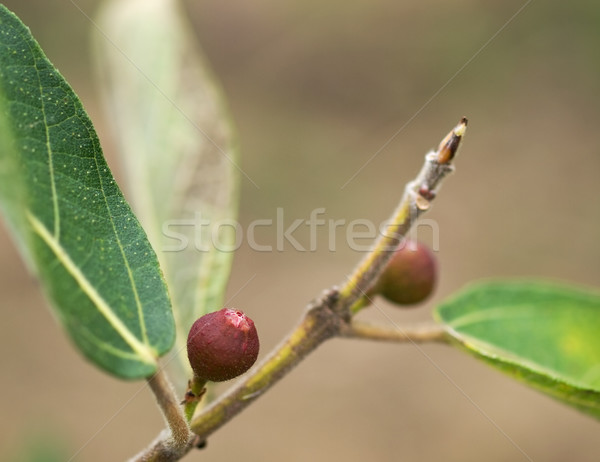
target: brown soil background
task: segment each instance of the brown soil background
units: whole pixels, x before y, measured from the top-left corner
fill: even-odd
[[[520,1],[404,1],[254,2],[185,2],[200,40],[224,86],[241,137],[243,169],[260,188],[242,180],[241,226],[260,218],[275,218],[276,207],[284,207],[287,224],[296,218],[308,219],[311,209],[326,207],[325,218],[385,220],[399,198],[403,184],[419,170],[423,155],[465,114],[471,121],[454,177],[449,179],[428,218],[436,221],[440,230],[441,281],[435,296],[417,311],[400,311],[383,306],[397,322],[427,320],[434,305],[472,279],[500,276],[540,276],[600,285],[600,144],[597,137],[600,120],[600,5],[596,2],[532,2],[449,83],[445,85],[524,3]],[[535,461],[597,461],[600,445],[598,422],[540,394],[461,353],[442,346],[423,346],[428,359],[414,347],[338,340],[325,345],[270,392],[210,439],[207,450],[189,456],[187,460],[302,461],[477,461],[527,460],[499,429]],[[75,461],[124,460],[154,438],[163,424],[149,393],[140,383],[122,383],[86,364],[57,327],[34,280],[27,273],[3,226],[0,230],[0,343],[3,352],[0,403],[0,460],[12,460],[39,439],[49,439]],[[257,253],[245,246],[237,253],[229,289],[232,305],[249,313],[257,323],[265,354],[294,325],[307,301],[344,277],[361,256],[344,246],[341,233],[336,252],[327,251],[327,230],[319,231],[318,251]],[[49,56],[76,89],[96,124],[112,168],[120,171],[94,88],[88,49],[92,25],[70,2],[4,1],[29,25]],[[340,187],[382,146],[386,146],[347,187]],[[263,228],[257,238],[262,244],[274,243],[274,233]],[[76,1],[90,15],[99,6],[96,0]],[[362,317],[385,322],[383,315],[373,310]],[[309,235],[300,231],[294,236],[306,244]],[[417,116],[388,143],[391,137],[417,112]]]

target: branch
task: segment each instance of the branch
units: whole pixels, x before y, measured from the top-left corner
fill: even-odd
[[[429,210],[439,190],[442,180],[455,169],[451,163],[456,154],[461,140],[466,130],[467,119],[463,117],[459,123],[440,143],[437,150],[429,152],[425,157],[425,163],[416,179],[406,185],[402,199],[399,205],[392,216],[387,234],[382,234],[375,244],[374,248],[363,260],[348,279],[340,292],[341,310],[349,310],[351,306],[361,298],[365,296],[367,292],[377,280],[398,246],[421,214]]]
[[[375,325],[354,321],[343,328],[340,333],[341,337],[393,342],[398,343],[424,343],[435,342],[447,344],[448,342],[445,332],[442,326],[434,323],[430,323],[404,326],[396,326],[392,328],[385,326]]]
[[[305,357],[327,339],[342,335],[350,322],[352,314],[350,309],[376,281],[398,245],[420,215],[429,209],[442,181],[453,169],[451,162],[455,155],[466,129],[467,119],[463,117],[458,125],[443,139],[436,151],[432,151],[426,155],[424,166],[415,180],[407,184],[401,201],[390,222],[389,233],[381,236],[373,249],[355,270],[341,290],[334,288],[329,291],[320,299],[312,303],[300,324],[279,347],[274,350],[260,365],[252,370],[247,378],[240,382],[206,408],[191,423],[191,430],[204,439],[240,412],[292,369]]]
[[[437,150],[426,154],[424,167],[415,180],[407,184],[401,202],[391,218],[388,233],[381,236],[372,250],[364,259],[340,289],[334,288],[326,291],[324,295],[310,304],[301,322],[269,356],[251,370],[246,377],[234,385],[231,389],[208,406],[190,422],[190,428],[198,437],[197,441],[201,442],[240,412],[288,373],[321,344],[327,340],[336,336],[401,341],[402,335],[391,330],[368,328],[360,324],[351,324],[352,308],[361,299],[376,281],[399,244],[420,215],[429,209],[442,181],[453,169],[451,162],[455,155],[466,128],[467,121],[464,117],[459,123],[442,141]],[[426,335],[415,330],[404,331],[405,341],[425,341]],[[158,439],[150,449],[160,452],[164,446],[163,440]],[[439,332],[432,328],[430,341],[441,341]],[[140,459],[138,460],[177,460],[176,459]],[[182,455],[193,446],[188,444]],[[423,340],[417,340],[421,334]]]

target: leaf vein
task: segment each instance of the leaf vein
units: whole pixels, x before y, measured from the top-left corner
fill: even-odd
[[[97,291],[87,278],[73,261],[57,239],[48,230],[40,220],[28,211],[27,217],[37,235],[45,242],[52,251],[63,266],[75,280],[83,291],[98,310],[139,357],[144,362],[151,364],[156,364],[156,360],[152,351],[147,344],[140,342],[115,313],[109,305]]]
[[[55,239],[59,240],[60,236],[60,218],[56,183],[54,175],[53,154],[52,144],[50,140],[49,125],[46,110],[46,105],[44,95],[44,89],[41,83],[40,69],[38,67],[38,62],[35,51],[31,46],[31,44],[28,39],[26,42],[27,43],[34,58],[34,68],[36,72],[40,94],[41,110],[44,122],[45,134],[45,142],[48,155],[48,165],[50,180],[50,185],[52,194],[53,214],[54,220],[53,225],[54,229],[53,232]]]
[[[99,175],[101,192],[106,205],[109,219],[115,236],[116,242],[119,248],[128,276],[129,281],[131,286],[136,304],[137,316],[140,324],[140,328],[143,341],[146,345],[150,344],[148,337],[143,308],[134,279],[132,270],[130,265],[122,243],[116,228],[112,210],[109,207],[105,190],[104,183],[101,175]],[[96,157],[94,157],[97,171],[100,172]]]

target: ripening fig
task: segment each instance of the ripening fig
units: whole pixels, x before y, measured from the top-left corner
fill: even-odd
[[[190,330],[187,342],[188,357],[196,379],[218,382],[232,379],[244,373],[253,365],[257,358],[259,350],[259,341],[254,322],[241,311],[227,308],[207,314],[195,321]]]
[[[398,248],[371,292],[379,294],[393,303],[400,305],[413,305],[425,300],[433,291],[437,278],[437,264],[434,254],[426,245],[413,241],[407,240]]]

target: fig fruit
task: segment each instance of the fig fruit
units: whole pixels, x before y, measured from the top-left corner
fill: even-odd
[[[256,361],[259,350],[259,341],[254,322],[241,311],[227,308],[204,315],[195,321],[190,330],[187,342],[188,357],[196,379],[208,381],[219,382],[232,379],[246,372]]]
[[[422,302],[433,292],[437,279],[437,263],[434,253],[425,245],[415,241],[405,240],[394,254],[371,293],[377,293],[393,303],[400,305],[412,305]]]

